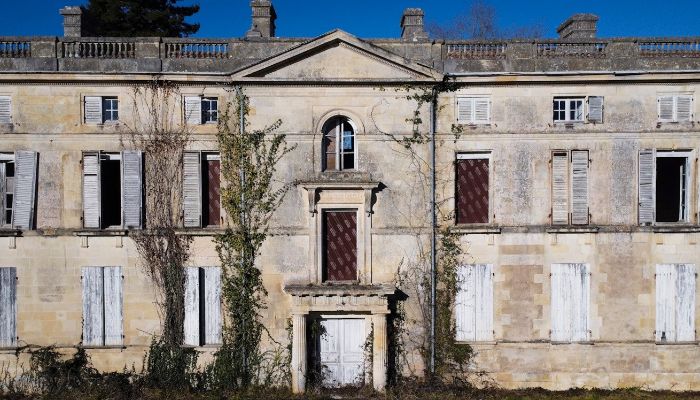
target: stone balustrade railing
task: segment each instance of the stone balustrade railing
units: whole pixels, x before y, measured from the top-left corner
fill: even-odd
[[[644,40],[639,42],[639,51],[642,56],[651,57],[700,57],[700,39],[694,40]]]
[[[31,57],[31,41],[0,41],[0,58],[26,58]]]
[[[592,58],[605,57],[606,53],[607,42],[556,42],[536,43],[536,53],[538,57],[569,57]]]
[[[63,58],[96,58],[115,59],[136,58],[135,43],[123,41],[84,41],[62,42],[61,54]]]
[[[168,40],[163,43],[165,58],[200,59],[222,59],[230,57],[228,51],[229,47],[228,42],[222,41],[193,42],[185,41],[176,41]]]
[[[503,42],[497,43],[446,43],[446,52],[447,58],[454,59],[492,59],[505,58],[505,52],[507,43]]]

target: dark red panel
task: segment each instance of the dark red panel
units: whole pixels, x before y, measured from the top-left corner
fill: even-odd
[[[350,281],[357,280],[357,236],[356,211],[327,211],[323,213],[324,281]]]
[[[456,169],[456,218],[458,224],[483,223],[489,223],[489,159],[468,159],[466,160],[457,160]]]
[[[220,225],[220,200],[221,196],[220,189],[220,160],[206,160],[206,183],[207,185],[205,193],[204,206],[205,208],[204,213],[205,219],[204,217],[205,226],[213,226]]]

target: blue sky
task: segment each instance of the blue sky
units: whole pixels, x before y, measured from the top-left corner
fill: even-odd
[[[669,0],[663,1],[637,0],[486,0],[496,7],[498,24],[504,28],[517,26],[538,24],[542,26],[547,37],[555,37],[558,24],[571,14],[581,12],[591,12],[600,15],[599,32],[600,37],[633,36],[700,36],[700,0]],[[426,11],[426,20],[438,23],[446,23],[467,8],[469,0],[273,0],[278,15],[276,35],[286,37],[313,37],[336,28],[340,28],[358,36],[367,38],[384,37],[390,38],[400,36],[399,22],[402,10],[407,7],[421,7]],[[0,35],[62,35],[61,18],[58,11],[62,6],[80,4],[85,0],[0,0],[3,4],[3,11],[0,15]],[[198,0],[202,10],[190,20],[202,23],[197,37],[241,37],[250,26],[249,0]]]

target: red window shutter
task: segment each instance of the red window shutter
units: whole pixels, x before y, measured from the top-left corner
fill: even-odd
[[[456,166],[456,218],[458,224],[489,223],[489,159],[458,159]]]
[[[323,237],[324,269],[324,281],[352,281],[357,280],[357,234],[356,211],[327,211],[323,213]]]
[[[204,221],[206,226],[215,226],[220,225],[220,172],[220,160],[206,160],[206,177],[205,181],[207,185],[204,192],[205,200],[204,204],[206,208],[204,211],[205,217]]]

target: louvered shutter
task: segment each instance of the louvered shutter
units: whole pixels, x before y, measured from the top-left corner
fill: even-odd
[[[142,153],[139,151],[128,151],[126,150],[122,152],[122,202],[123,222],[124,228],[141,228],[142,204]]]
[[[476,296],[475,334],[475,341],[493,341],[493,269],[492,265],[486,264],[478,264],[474,266],[476,274],[475,279]]]
[[[106,346],[115,346],[122,345],[123,341],[123,307],[122,284],[122,267],[104,267],[103,276],[104,274],[104,311],[105,343]]]
[[[581,342],[589,340],[588,317],[589,313],[590,293],[590,275],[587,264],[569,264],[569,282],[572,300],[570,313],[571,317],[571,341]]]
[[[463,123],[474,123],[474,112],[475,98],[458,98],[457,105],[458,122]]]
[[[82,267],[83,314],[83,345],[92,346],[100,346],[104,344],[104,306],[103,302],[104,294],[104,289],[103,268],[99,267]]]
[[[488,124],[490,121],[490,102],[489,98],[474,98],[474,124]]]
[[[85,124],[99,124],[103,123],[102,104],[102,97],[96,96],[85,96],[84,100],[85,102],[84,108]]]
[[[569,323],[568,313],[571,308],[571,294],[569,291],[570,284],[568,264],[553,264],[551,268],[551,340],[554,342],[561,342],[570,341],[571,335],[571,326]]]
[[[474,341],[476,337],[476,274],[473,266],[460,266],[457,271],[459,288],[455,298],[456,336],[456,341]]]
[[[12,267],[4,267],[0,269],[0,347],[15,347],[17,344],[16,329],[16,268]]]
[[[638,179],[639,187],[639,224],[652,224],[655,219],[655,170],[655,151],[652,149],[644,149],[639,152],[639,175]]]
[[[568,195],[569,191],[568,174],[568,153],[562,152],[554,152],[552,158],[552,224],[557,225],[564,225],[569,223],[569,214]]]
[[[200,338],[200,284],[199,280],[200,276],[200,269],[197,267],[187,267],[186,272],[184,302],[185,315],[184,324],[184,342],[186,345],[197,346],[201,345]]]
[[[688,121],[692,121],[693,115],[693,97],[685,95],[675,96],[676,104],[676,116],[675,121],[682,122]]]
[[[101,209],[100,202],[100,156],[99,152],[83,153],[83,223],[85,228],[100,228]]]
[[[221,294],[221,269],[217,267],[204,268],[204,293],[205,313],[204,320],[205,330],[204,334],[205,344],[220,344],[222,340]]]
[[[661,96],[657,98],[658,108],[658,122],[674,122],[674,96]]]
[[[201,227],[202,212],[201,199],[202,194],[201,185],[201,156],[199,152],[185,152],[183,158],[183,201],[184,227]]]
[[[37,153],[33,151],[17,151],[15,154],[15,183],[13,201],[14,201],[13,208],[12,223],[15,228],[20,229],[31,229],[33,220],[36,188],[37,158]]]
[[[11,96],[0,96],[0,123],[12,123],[11,116]]]
[[[675,321],[676,275],[676,270],[674,264],[659,264],[656,268],[656,312],[655,339],[657,342],[676,341]]]
[[[198,125],[202,123],[202,101],[201,97],[197,96],[186,96],[185,99],[185,120],[187,124],[194,125]]]
[[[604,98],[601,96],[592,96],[588,98],[588,122],[595,123],[603,123],[603,116]]]
[[[677,301],[676,305],[676,340],[682,342],[690,342],[695,341],[695,308],[696,286],[695,264],[678,264],[676,267],[677,276],[676,285]]]
[[[571,220],[573,225],[585,225],[589,223],[588,188],[588,176],[589,164],[588,151],[582,150],[576,150],[571,152],[572,175],[572,215]]]

